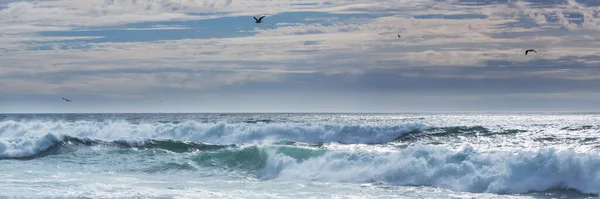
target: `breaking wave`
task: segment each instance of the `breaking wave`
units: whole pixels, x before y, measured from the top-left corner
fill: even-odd
[[[233,123],[170,122],[136,123],[123,121],[20,121],[6,120],[0,122],[0,161],[8,159],[29,160],[73,152],[78,148],[94,148],[81,153],[92,153],[98,164],[110,164],[106,158],[110,158],[115,154],[132,162],[114,167],[129,172],[190,172],[213,171],[227,174],[233,172],[268,181],[312,181],[368,183],[402,186],[430,186],[477,193],[527,193],[554,190],[574,190],[587,194],[600,194],[600,156],[592,152],[560,151],[553,148],[543,148],[532,151],[523,151],[516,149],[511,152],[482,152],[470,147],[454,150],[434,145],[423,145],[415,140],[443,137],[466,136],[511,136],[525,131],[517,129],[492,130],[481,126],[432,127],[416,123],[389,125],[368,125],[301,123],[280,123],[268,121]],[[344,146],[352,144],[353,150],[348,150],[337,147],[340,143]],[[398,146],[389,142],[402,142],[407,145]],[[372,149],[387,147],[385,152]],[[104,153],[119,149],[117,153]],[[99,147],[107,150],[94,150]]]
[[[108,121],[104,122],[86,121],[64,122],[36,122],[30,121],[26,122],[4,121],[0,123],[0,137],[14,138],[19,137],[39,137],[51,133],[57,135],[66,135],[74,137],[82,137],[106,140],[129,139],[164,139],[219,144],[266,143],[287,140],[295,142],[314,143],[325,143],[334,142],[350,144],[360,143],[373,144],[390,142],[405,134],[428,127],[421,124],[406,124],[383,126],[332,124],[308,124],[286,123],[226,123],[222,122],[216,123],[183,122],[179,123],[143,123],[137,124],[121,121]]]
[[[59,136],[52,134],[48,134],[39,138],[18,138],[6,140],[0,140],[0,160],[5,159],[32,159],[60,153],[61,149],[77,146],[99,146],[125,148],[146,149],[160,149],[177,153],[204,151],[216,150],[231,147],[235,147],[235,145],[216,145],[200,143],[169,140],[142,140],[138,139],[106,141],[89,139],[90,138],[80,138],[68,136]]]
[[[284,142],[278,145],[218,145],[170,140],[122,140],[105,141],[50,134],[37,138],[18,138],[0,141],[0,159],[32,159],[71,151],[61,149],[79,147],[100,146],[118,149],[131,149],[123,155],[139,158],[146,157],[141,149],[161,150],[172,152],[158,154],[166,157],[172,154],[189,154],[188,158],[181,159],[177,158],[149,168],[145,165],[136,166],[130,165],[130,169],[145,168],[142,172],[178,171],[182,165],[189,170],[195,168],[207,168],[214,171],[244,173],[263,180],[288,181],[312,181],[370,183],[403,186],[433,186],[460,191],[510,194],[563,189],[571,189],[588,194],[600,194],[600,156],[592,153],[578,153],[566,150],[561,152],[551,148],[546,148],[533,151],[481,153],[468,146],[457,152],[442,147],[418,145],[402,148],[389,152],[377,152],[365,150],[328,150],[327,147],[298,145],[292,142]],[[145,164],[141,162],[133,164]]]
[[[383,153],[352,151],[326,151],[319,149],[313,149],[286,147],[276,148],[262,148],[252,147],[237,149],[230,148],[214,152],[209,155],[200,155],[197,161],[205,165],[207,161],[214,166],[248,169],[254,168],[258,177],[264,180],[349,182],[362,183],[375,183],[404,186],[432,186],[467,192],[512,194],[561,189],[572,189],[588,194],[600,194],[600,158],[595,154],[577,153],[570,151],[558,151],[554,149],[542,149],[531,152],[507,153],[480,153],[469,147],[465,147],[462,151],[453,151],[438,147],[426,146],[416,146],[389,153]]]

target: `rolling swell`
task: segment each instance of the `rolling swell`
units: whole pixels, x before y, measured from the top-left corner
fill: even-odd
[[[237,145],[217,145],[201,143],[191,142],[186,141],[164,140],[153,140],[136,141],[124,140],[118,140],[111,143],[123,148],[149,149],[161,149],[166,150],[177,153],[193,152],[202,151],[210,151],[217,150],[230,147],[234,147]]]
[[[494,131],[482,126],[452,126],[448,127],[433,127],[426,129],[416,130],[401,136],[396,139],[398,141],[411,141],[430,138],[453,137],[460,136],[464,137],[487,136],[506,135],[510,135],[519,133],[523,132],[527,132],[526,130],[514,129],[510,129],[498,131]]]
[[[323,149],[317,148],[290,146],[254,146],[235,148],[229,148],[221,150],[198,153],[193,156],[192,160],[202,167],[210,167],[221,168],[230,171],[240,171],[258,178],[263,178],[268,175],[272,170],[274,165],[268,161],[269,159],[277,154],[282,155],[297,161],[303,161],[324,155],[327,151]]]

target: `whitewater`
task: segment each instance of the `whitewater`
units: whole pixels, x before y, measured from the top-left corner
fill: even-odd
[[[212,114],[0,114],[0,198],[598,198],[600,191],[600,113],[438,113],[354,114],[298,113]]]

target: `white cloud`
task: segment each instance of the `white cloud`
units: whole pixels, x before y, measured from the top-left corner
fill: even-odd
[[[206,16],[191,16],[184,13],[172,12],[167,12],[165,7],[147,6],[136,4],[113,4],[107,3],[97,6],[92,3],[94,1],[79,1],[82,2],[88,2],[84,5],[92,5],[84,9],[82,3],[66,4],[64,5],[77,5],[75,6],[60,6],[67,2],[72,3],[71,1],[48,1],[36,3],[28,2],[15,2],[8,4],[6,8],[0,10],[0,32],[11,31],[14,33],[24,33],[36,31],[61,30],[77,27],[100,26],[116,25],[128,23],[151,21],[160,21],[207,18]],[[156,4],[147,4],[151,6]]]

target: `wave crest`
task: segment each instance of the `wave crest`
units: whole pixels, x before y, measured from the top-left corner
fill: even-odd
[[[165,139],[219,144],[268,143],[284,140],[309,143],[323,143],[334,142],[350,144],[359,143],[366,143],[370,144],[390,142],[407,133],[417,130],[427,128],[422,124],[405,124],[384,126],[329,124],[268,123],[257,123],[253,124],[239,123],[205,123],[193,122],[171,123],[146,123],[134,124],[126,122],[113,121],[101,122],[80,121],[72,122],[26,122],[4,121],[0,123],[0,136],[7,137],[19,137],[23,136],[38,137],[50,133],[75,137],[86,137],[105,140],[130,139]]]
[[[23,137],[19,138],[4,140],[0,139],[0,160],[5,159],[33,159],[61,153],[61,149],[78,146],[102,146],[123,148],[148,149],[156,149],[179,153],[216,150],[231,147],[235,147],[235,145],[216,145],[201,143],[177,141],[173,140],[128,140],[124,139],[107,142],[108,141],[95,140],[87,138],[81,138],[69,136],[59,136],[52,134],[48,134],[39,138],[27,138]]]
[[[42,154],[52,150],[62,141],[62,138],[53,134],[48,134],[44,136],[39,138],[24,138],[24,137],[8,140],[0,140],[0,159],[19,158],[25,158],[33,156]]]
[[[553,149],[542,149],[536,152],[504,153],[495,153],[485,154],[479,153],[468,147],[461,151],[456,152],[441,148],[426,146],[418,146],[391,153],[353,152],[328,151],[325,155],[304,160],[299,160],[283,154],[274,154],[268,157],[264,178],[278,180],[308,180],[371,183],[383,183],[397,185],[432,186],[447,188],[460,191],[499,193],[525,193],[533,191],[545,191],[553,189],[575,189],[585,193],[600,194],[600,158],[594,154],[580,154],[568,151],[559,152]]]

